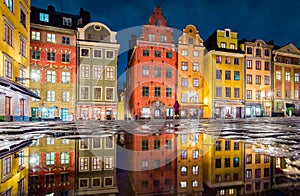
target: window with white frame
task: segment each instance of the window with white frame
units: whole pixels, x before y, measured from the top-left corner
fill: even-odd
[[[70,162],[70,153],[68,152],[61,152],[60,155],[60,163],[61,165],[65,164],[69,164]]]
[[[25,9],[21,6],[20,13],[20,21],[22,25],[26,28],[27,16],[26,15],[27,13]]]
[[[142,160],[141,168],[142,167],[141,169],[144,170],[148,170],[149,166],[149,161],[147,160]]]
[[[56,53],[54,52],[47,52],[47,61],[56,61]]]
[[[63,25],[68,26],[72,26],[72,18],[63,17]]]
[[[69,84],[70,82],[70,72],[62,71],[61,74],[61,83],[65,84]]]
[[[114,67],[109,67],[111,66],[107,67],[106,68],[106,72],[105,76],[106,74],[106,79],[109,80],[113,80],[114,78]]]
[[[197,62],[193,62],[193,70],[194,72],[198,72],[199,70],[199,63]]]
[[[181,78],[181,86],[183,87],[187,87],[188,85],[188,78]]]
[[[193,52],[193,56],[196,57],[200,56],[199,55],[199,51],[195,50]]]
[[[299,73],[295,73],[294,77],[294,81],[297,82],[299,82]]]
[[[230,49],[235,49],[235,44],[231,43],[230,44]]]
[[[183,71],[187,71],[188,69],[188,62],[183,61],[182,63],[181,61],[181,70]]]
[[[192,153],[192,158],[194,159],[198,159],[199,157],[199,151],[197,150],[193,150]]]
[[[114,88],[106,88],[106,100],[109,101],[113,101],[114,100],[113,91],[114,93]]]
[[[62,62],[66,63],[70,63],[70,54],[64,53],[62,55]]]
[[[62,102],[69,102],[70,100],[70,92],[68,91],[62,91]]]
[[[24,57],[26,57],[26,46],[27,42],[25,38],[24,37],[20,35],[20,54]]]
[[[20,167],[24,165],[25,161],[25,156],[24,151],[20,151],[18,154],[18,160],[19,158],[18,162],[18,166]]]
[[[181,53],[182,56],[188,56],[188,50],[182,50]]]
[[[45,22],[49,22],[49,14],[44,13],[40,13],[39,16],[39,20]]]
[[[96,79],[101,80],[102,78],[102,66],[96,65],[94,65],[93,68],[93,78]]]
[[[149,34],[148,37],[149,35],[148,39],[149,41],[154,42],[156,41],[155,34]]]
[[[106,59],[113,59],[114,57],[114,51],[106,51]]]
[[[26,73],[25,69],[27,69],[22,65],[21,64],[20,71],[20,78],[22,78],[22,79],[26,78]],[[25,84],[26,80],[21,80],[20,82],[21,84]]]
[[[55,91],[47,91],[47,102],[54,102],[55,100]]]
[[[45,158],[45,164],[48,165],[54,165],[55,163],[55,152],[49,152],[51,153],[46,153]]]
[[[12,161],[10,155],[9,157],[3,158],[2,161],[2,179],[6,177],[11,174],[12,170]]]
[[[105,163],[104,167],[106,170],[113,169],[113,165],[114,167],[113,162],[113,157],[111,156],[105,156],[104,159],[104,165]]]
[[[285,77],[286,81],[290,81],[290,72],[286,72],[285,75]]]
[[[295,99],[298,99],[299,97],[299,91],[297,90],[296,89],[294,93]]]
[[[70,45],[70,37],[68,36],[62,36],[62,44]]]
[[[103,99],[102,98],[102,88],[100,87],[94,87],[94,94],[93,98],[99,100]]]
[[[40,50],[38,50],[32,49],[31,52],[31,59],[34,60],[40,60]]]
[[[101,140],[103,139],[99,138],[93,138],[92,141],[92,149],[101,149]],[[96,111],[98,112],[99,111],[100,113],[100,110]]]
[[[79,187],[82,188],[88,188],[89,184],[89,179],[87,178],[79,178]]]
[[[86,48],[82,48],[81,51],[80,56],[83,57],[89,57],[90,56],[89,53],[90,55],[90,50]]]
[[[39,41],[40,39],[40,32],[34,31],[32,31],[31,34],[31,39],[34,40]]]
[[[226,43],[225,42],[221,42],[220,45],[221,48],[226,48]]]
[[[154,76],[157,77],[161,77],[161,67],[156,66],[155,68],[154,66]]]
[[[199,173],[199,166],[197,165],[193,166],[192,167],[192,174],[194,175],[198,175]]]
[[[187,186],[187,182],[185,181],[181,181],[180,184],[181,188],[186,188]]]
[[[13,2],[15,1],[11,0],[4,0],[4,3],[11,12],[13,12]]]
[[[11,24],[6,20],[4,20],[4,40],[9,46],[13,46],[13,30],[15,29],[13,25]]]
[[[89,99],[89,87],[83,86],[81,86],[80,91],[80,99],[84,100]]]
[[[188,94],[182,94],[181,100],[182,98],[181,102],[182,100],[182,103],[187,103],[188,99]]]
[[[79,171],[89,171],[89,158],[87,157],[80,157],[79,160],[80,164],[79,167]]]
[[[18,183],[18,194],[19,196],[26,195],[25,192],[25,177],[21,179]]]
[[[55,43],[55,34],[49,33],[47,33],[47,42],[50,42]]]
[[[46,140],[46,144],[49,145],[53,145],[55,141],[54,138],[50,137],[47,137]]]
[[[102,160],[100,157],[93,157],[92,160],[92,170],[96,171],[97,169],[97,171],[101,170],[101,166]]]
[[[38,96],[40,96],[40,89],[31,89],[32,93],[33,92]],[[36,102],[41,100],[33,97],[31,97],[31,101],[35,101]]]
[[[104,186],[113,186],[113,177],[104,177]]]
[[[102,50],[100,49],[94,49],[94,58],[102,58]]]
[[[52,83],[56,83],[56,71],[54,70],[47,70],[46,75],[46,82]]]
[[[12,79],[12,59],[8,58],[4,58],[4,67],[5,77]]]
[[[142,76],[149,76],[150,74],[150,67],[148,66],[142,66]]]
[[[89,78],[90,76],[90,66],[88,65],[81,65],[81,78]]]
[[[166,43],[167,39],[166,35],[160,35],[160,42],[162,43]]]
[[[281,71],[276,71],[276,80],[281,80]]]
[[[199,87],[199,79],[198,78],[194,78],[193,81],[193,86],[195,87]]]
[[[222,97],[222,87],[216,87],[216,97]]]
[[[81,150],[90,148],[89,147],[89,139],[87,138],[83,138],[85,139],[80,139],[80,146],[79,149]]]

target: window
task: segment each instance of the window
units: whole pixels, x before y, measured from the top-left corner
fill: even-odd
[[[221,168],[221,160],[222,159],[219,158],[215,159],[215,168]]]
[[[289,98],[290,96],[290,90],[286,90],[286,97]]]
[[[149,95],[149,87],[143,86],[142,89],[142,96],[144,96],[148,97]]]
[[[252,60],[247,60],[246,64],[247,62],[247,69],[252,69]]]
[[[69,164],[70,162],[70,153],[68,152],[61,152],[60,155],[60,164]]]
[[[261,176],[261,169],[255,169],[255,178],[260,178]]]
[[[156,57],[161,57],[161,51],[159,51],[155,50],[154,55]]]
[[[64,54],[66,53],[62,54],[62,62],[66,63],[70,63],[70,54]]]
[[[62,102],[69,102],[70,100],[70,92],[68,91],[62,91]]]
[[[294,92],[295,99],[298,99],[299,97],[299,92],[300,91],[296,90]]]
[[[181,65],[181,67],[183,71],[187,71],[188,69],[188,62],[182,62]]]
[[[54,183],[54,174],[46,174],[46,184],[50,184]]]
[[[172,97],[172,88],[168,88],[167,86],[166,91],[166,97]]]
[[[39,16],[39,20],[45,22],[49,22],[49,14],[44,13],[40,13]]]
[[[216,79],[222,79],[222,70],[216,70]]]
[[[114,67],[106,67],[106,79],[109,80],[113,80],[114,78]]]
[[[154,159],[153,162],[153,168],[155,169],[159,169],[161,165],[160,160],[158,159]]]
[[[114,89],[112,88],[106,88],[106,99],[107,101],[111,101],[114,100]]]
[[[82,178],[84,179],[79,179],[79,187],[82,188],[88,188],[88,186],[89,180],[86,178]]]
[[[150,72],[150,67],[148,66],[142,66],[142,75],[145,76],[149,76]]]
[[[70,82],[70,72],[68,72],[62,71],[61,74],[61,83],[65,84],[69,84]]]
[[[54,52],[47,52],[47,61],[56,61],[56,53]]]
[[[114,141],[113,136],[109,136],[105,138],[105,148],[108,149],[112,149],[113,147],[113,139]]]
[[[251,169],[247,169],[246,172],[246,179],[252,179],[252,170]]]
[[[230,37],[230,31],[231,30],[227,29],[225,31],[225,37]]]
[[[70,37],[68,36],[62,36],[62,44],[64,44],[69,45],[70,43]]]
[[[182,94],[182,99],[181,97],[182,101],[181,99],[182,103],[187,103],[188,98],[188,94]]]
[[[270,85],[270,77],[269,76],[265,76],[264,79],[264,84],[266,85]]]
[[[214,150],[218,151],[221,151],[222,143],[222,141],[216,141],[216,149]]]
[[[182,50],[181,53],[182,56],[188,56],[188,50]]]
[[[171,149],[172,147],[172,140],[165,140],[165,149]]]
[[[239,167],[239,159],[240,158],[236,157],[234,159],[233,157],[234,167]]]
[[[87,49],[83,49],[85,48],[81,49],[81,57],[89,57],[89,51],[91,50]]]
[[[222,180],[221,175],[215,175],[215,182],[221,182]],[[224,191],[225,190],[221,190],[220,195],[224,195]],[[221,192],[223,191],[223,193]]]
[[[261,91],[260,90],[256,90],[256,100],[260,100],[261,98]]]
[[[281,71],[276,71],[276,80],[281,80]]]
[[[94,65],[93,67],[94,71],[93,69],[94,73],[93,71],[94,80],[95,79],[101,80],[102,78],[102,66],[100,66]]]
[[[88,171],[89,169],[89,158],[83,157],[85,158],[80,157],[79,159],[80,163],[79,167],[79,171]]]
[[[182,134],[181,137],[181,143],[183,144],[187,142],[187,135],[186,134]]]
[[[11,157],[6,157],[8,158],[3,158],[2,161],[2,179],[6,177],[11,174],[12,170],[12,162]]]
[[[255,154],[255,163],[260,163],[261,161],[261,155],[259,154]]]
[[[46,153],[45,157],[45,161],[46,165],[54,165],[55,163],[55,152],[49,152],[51,153]]]
[[[230,181],[230,174],[225,174],[225,181]]]
[[[187,182],[185,181],[181,181],[180,184],[181,188],[186,188],[187,186]]]
[[[172,52],[166,52],[166,58],[172,58]]]
[[[270,175],[270,169],[268,168],[264,168],[264,177],[269,177]]]
[[[181,172],[181,176],[186,176],[187,174],[187,167],[186,166],[182,166],[180,170]]]
[[[252,84],[252,75],[248,74],[247,74],[246,78],[247,76],[247,84]]]
[[[222,87],[216,87],[216,97],[222,97]]]
[[[181,78],[181,86],[184,87],[188,86],[188,79],[186,78]]]
[[[33,91],[36,95],[40,96],[40,90],[38,89],[31,89],[31,91]],[[37,99],[33,97],[32,96],[31,101],[35,101],[36,102],[41,100],[39,99]]]
[[[95,170],[93,171],[97,170],[101,170],[101,165],[102,161],[101,158],[97,157],[93,157],[92,160],[92,170]]]
[[[165,43],[167,39],[166,36],[167,35],[160,35],[160,42]]]
[[[225,63],[227,64],[231,64],[231,58],[229,57],[225,57]]]
[[[247,99],[252,99],[252,90],[247,90]]]
[[[277,102],[276,105],[277,110],[281,110],[282,108],[282,103],[281,102]]]
[[[56,71],[51,70],[47,70],[46,75],[46,82],[52,83],[56,83]]]
[[[199,70],[199,63],[195,62],[193,64],[193,70],[194,72],[198,72]]]
[[[5,0],[4,2],[8,9],[12,12],[13,12],[13,0]]]
[[[261,49],[257,48],[256,51],[256,56],[261,56]]]
[[[72,19],[71,18],[63,17],[63,25],[68,26],[72,26]]]
[[[149,182],[147,181],[142,181],[141,184],[143,188],[148,188],[149,184]]]
[[[281,62],[281,57],[277,57],[276,60],[276,62]]]
[[[154,149],[156,150],[160,150],[160,140],[154,140]]]
[[[55,43],[55,34],[53,34],[47,33],[47,42],[50,42]]]
[[[290,64],[291,63],[291,59],[290,58],[286,58],[286,64]]]
[[[147,160],[142,160],[142,167],[141,165],[142,169],[143,170],[148,170],[149,166],[149,161]]]
[[[261,75],[256,75],[256,84],[261,84]]]
[[[187,159],[187,150],[181,150],[181,159]]]
[[[95,149],[101,149],[101,138],[93,138],[92,141],[92,148]]]
[[[239,79],[240,81],[240,72],[238,71],[234,71],[234,80],[238,81]]]
[[[230,49],[235,49],[235,44],[231,43],[230,44]]]
[[[85,139],[81,139],[80,142],[80,150],[84,149],[88,149],[89,144],[89,140],[87,138]]]
[[[161,77],[161,67],[154,67],[154,76],[157,77]]]
[[[198,159],[199,157],[199,151],[197,150],[193,150],[192,153],[192,158],[194,159]]]
[[[225,73],[225,80],[231,80],[231,71],[226,70]]]
[[[222,48],[226,48],[226,43],[225,42],[221,42],[220,47]]]
[[[60,175],[60,179],[62,183],[67,183],[69,180],[69,174],[67,173],[61,173]]]
[[[265,61],[264,63],[265,67],[265,70],[270,70],[270,62]]]
[[[227,97],[231,97],[231,88],[229,87],[225,87],[225,96]]]
[[[145,151],[143,150],[148,150],[149,148],[149,144],[148,140],[142,140],[142,150]]]
[[[31,34],[31,38],[32,40],[36,40],[39,41],[40,39],[40,32],[32,31]]]
[[[143,50],[142,54],[143,52],[143,56],[150,56],[149,50]]]
[[[256,70],[261,70],[261,61],[256,61]]]
[[[216,59],[216,63],[222,63],[222,56],[218,56],[217,54]]]
[[[40,60],[40,50],[33,50],[35,49],[31,50],[31,59],[34,60]]]
[[[290,81],[290,72],[286,72],[285,75],[285,77],[286,81]]]
[[[22,36],[20,36],[20,54],[24,57],[26,57],[26,39]]]
[[[251,47],[248,47],[246,48],[247,54],[252,54],[252,48]]]
[[[225,158],[224,167],[230,167],[230,158]]]
[[[199,166],[192,166],[192,174],[194,175],[198,175],[199,173]]]
[[[54,102],[55,100],[55,91],[47,91],[47,102]]]
[[[188,38],[188,43],[190,44],[194,44],[194,39],[191,37]]]
[[[240,98],[240,88],[234,88],[234,98]]]
[[[23,8],[21,6],[20,13],[20,21],[22,25],[26,28],[26,14]]]
[[[193,180],[195,181],[192,181],[192,187],[198,187],[199,185],[198,181],[197,180]]]
[[[195,87],[199,87],[199,79],[195,78],[193,80],[193,86]]]
[[[106,51],[106,59],[113,59],[114,57],[114,52],[112,51]]]
[[[299,73],[295,73],[294,77],[294,81],[297,82],[299,82]]]
[[[199,51],[195,50],[193,52],[193,56],[196,57],[200,56],[199,55]]]
[[[149,41],[153,42],[157,41],[156,40],[155,34],[149,34]]]
[[[276,96],[279,97],[281,96],[281,91],[279,90],[276,91]]]
[[[81,87],[80,90],[80,99],[89,99],[89,87]]]
[[[10,59],[4,58],[4,67],[5,77],[12,79],[12,61]]]
[[[81,78],[89,78],[90,74],[90,66],[88,65],[81,65]]]
[[[4,21],[4,40],[9,46],[13,46],[13,33],[14,27],[10,24],[8,22]]]
[[[104,157],[105,161],[104,160],[105,167],[103,168],[108,169],[113,169],[113,165],[114,167],[113,162],[113,157]]]
[[[230,150],[230,148],[231,142],[227,140],[226,142],[225,140],[225,150]]]
[[[239,61],[240,59],[236,57],[234,59],[234,65],[239,65]]]
[[[265,52],[265,56],[270,56],[270,50],[269,49],[265,49],[264,52]]]

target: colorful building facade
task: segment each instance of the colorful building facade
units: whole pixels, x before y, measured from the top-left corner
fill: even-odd
[[[130,55],[127,69],[126,70],[126,83],[127,87],[126,104],[125,108],[128,108],[128,118],[133,118],[137,116],[140,118],[161,118],[173,116],[173,105],[177,97],[176,88],[177,90],[177,50],[174,43],[173,36],[173,29],[167,26],[165,17],[163,16],[161,7],[156,6],[153,13],[149,18],[149,24],[143,26],[141,37],[131,42],[135,42]]]
[[[23,0],[21,1],[4,1],[0,6],[0,10],[1,14],[0,19],[0,25],[2,29],[0,33],[0,103],[0,116],[2,116],[8,121],[28,121],[30,116],[29,111],[29,99],[32,97],[39,99],[37,95],[28,89],[29,81],[28,83],[29,75],[29,60],[30,54],[29,50],[30,30],[30,1]]]
[[[244,78],[246,82],[245,87],[245,117],[260,117],[264,116],[268,117],[272,116],[272,102],[271,98],[272,93],[271,84],[271,77],[272,55],[272,51],[273,45],[268,44],[261,40],[251,41],[245,41],[240,45],[241,49],[245,52],[245,74]]]
[[[31,12],[31,33],[30,52],[31,56],[30,61],[30,74],[31,78],[30,83],[30,88],[42,98],[39,100],[32,98],[29,106],[31,107],[30,111],[32,120],[47,120],[60,119],[64,121],[68,120],[68,116],[74,114],[75,110],[77,62],[76,35],[76,28],[80,21],[89,21],[89,13],[81,9],[80,12],[80,16],[72,15],[64,13],[56,12],[53,6],[48,6],[48,9],[41,9],[32,7]]]
[[[177,98],[181,106],[181,118],[203,118],[204,96],[204,88],[207,87],[205,78],[203,77],[204,71],[204,56],[205,48],[202,40],[195,26],[191,25],[187,25],[179,39],[178,48],[178,83]]]
[[[117,42],[116,37],[117,33],[111,30],[104,24],[97,22],[92,22],[78,29],[77,45],[78,55],[77,89],[76,104],[76,118],[84,120],[92,119],[101,120],[117,119],[117,106],[118,102],[117,91],[117,63],[119,48],[120,46]]]
[[[204,109],[204,114],[209,118],[244,118],[244,52],[239,49],[238,42],[238,32],[232,32],[230,28],[223,30],[216,30],[204,43],[204,44],[208,51],[205,55],[204,68],[204,74],[208,83],[208,88],[203,90],[205,91],[204,103],[208,103],[208,107]]]

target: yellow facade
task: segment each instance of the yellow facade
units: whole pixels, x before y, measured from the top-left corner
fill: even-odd
[[[177,161],[177,189],[178,195],[184,195],[188,194],[197,195],[202,195],[203,190],[203,133],[184,133],[178,134],[177,141],[177,150],[178,154]]]
[[[268,116],[269,118],[272,114],[271,89],[271,59],[272,53],[271,51],[273,46],[265,43],[263,40],[257,40],[254,42],[249,42],[247,41],[241,44],[241,48],[245,53],[245,79],[246,83],[245,96],[245,102],[246,106],[245,113],[246,117]]]
[[[28,195],[28,149],[27,147],[25,148],[21,148],[13,153],[6,153],[8,154],[1,157],[0,158],[0,169],[1,167],[0,174],[0,194],[9,192],[10,190],[10,195],[23,195],[23,194],[19,193],[19,188],[21,189],[24,194],[24,195]],[[3,165],[5,160],[10,160],[10,163],[11,167],[10,172],[6,175],[4,175],[3,170]],[[24,161],[20,161],[21,158]]]
[[[238,195],[244,183],[244,176],[243,172],[244,164],[244,144],[234,140],[230,139],[225,139],[217,138],[212,135],[208,135],[204,134],[203,139],[203,151],[204,155],[203,160],[203,171],[205,171],[203,177],[204,182],[210,189],[214,189],[216,195]]]
[[[208,104],[208,108],[205,108],[204,113],[206,118],[244,118],[244,73],[243,75],[244,67],[244,53],[238,49],[238,41],[236,32],[231,32],[229,28],[224,30],[217,30],[206,42],[206,47],[218,45],[217,49],[213,47],[208,48],[208,53],[206,53],[204,60],[205,67],[204,72],[205,80],[208,81],[208,88],[204,90],[204,104]]]
[[[204,62],[204,52],[205,48],[203,44],[203,41],[199,35],[198,31],[195,26],[191,25],[187,25],[179,39],[178,52],[178,84],[177,99],[181,106],[181,118],[203,118],[203,107],[206,107],[203,103],[203,92],[205,87],[207,86],[203,76]]]

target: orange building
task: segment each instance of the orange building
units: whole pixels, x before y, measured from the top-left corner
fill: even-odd
[[[141,37],[131,41],[134,46],[132,49],[126,72],[127,88],[126,107],[128,111],[128,117],[132,117],[136,115],[143,118],[161,118],[171,116],[173,115],[173,107],[176,97],[177,69],[177,57],[176,48],[173,39],[173,29],[166,25],[166,20],[162,13],[161,7],[156,6],[153,13],[149,18],[149,24],[143,26]]]

